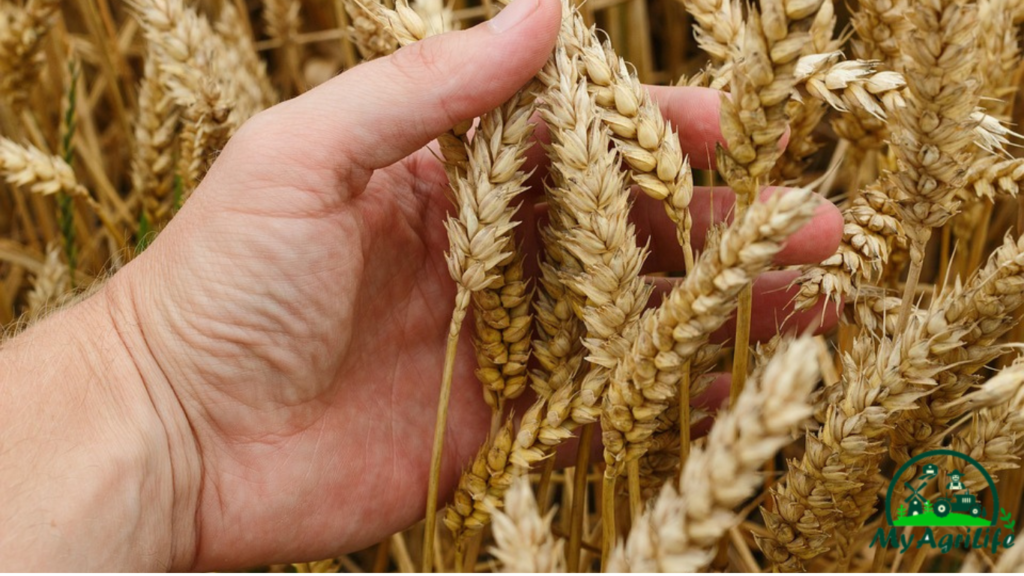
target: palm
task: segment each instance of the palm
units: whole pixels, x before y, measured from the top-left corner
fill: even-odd
[[[194,196],[164,236],[189,235],[188,278],[217,278],[217,283],[173,285],[170,299],[193,316],[190,363],[205,389],[198,403],[229,399],[215,414],[203,414],[209,426],[196,431],[204,455],[216,450],[218,457],[205,471],[203,500],[220,502],[219,514],[202,516],[202,545],[230,550],[238,544],[225,537],[236,524],[254,527],[240,536],[258,539],[263,550],[288,549],[287,559],[320,557],[336,551],[335,541],[367,545],[422,518],[434,420],[448,324],[455,291],[444,261],[447,239],[441,222],[449,208],[441,165],[425,150],[389,168],[375,172],[363,190],[353,189],[345,202],[324,201],[340,184],[313,160],[283,159],[289,169],[263,162],[241,182],[237,173],[222,181],[219,164],[232,165],[231,146]],[[467,338],[461,347],[451,406],[442,491],[451,491],[460,469],[483,441],[491,417],[475,378],[472,345]],[[226,351],[219,336],[236,327],[245,327],[244,338]],[[293,517],[301,539],[269,520]],[[158,262],[163,245],[159,241],[150,249]],[[192,229],[187,225],[201,215],[202,228]],[[288,233],[263,234],[287,226]]]

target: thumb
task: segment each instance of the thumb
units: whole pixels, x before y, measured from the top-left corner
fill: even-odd
[[[389,56],[359,65],[303,95],[268,111],[270,118],[262,119],[302,138],[289,139],[290,155],[300,153],[306,165],[329,169],[343,178],[351,175],[353,169],[371,171],[389,165],[419,149],[460,122],[480,116],[508,99],[537,73],[553,49],[561,17],[560,0],[515,0],[493,19],[467,30],[431,37],[401,49]]]

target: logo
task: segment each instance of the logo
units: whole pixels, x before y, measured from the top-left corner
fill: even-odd
[[[965,454],[951,450],[944,449],[925,452],[909,460],[896,472],[887,492],[884,512],[887,526],[878,528],[869,546],[899,548],[902,553],[913,547],[920,548],[928,545],[945,553],[955,548],[974,549],[988,549],[994,554],[1001,549],[1013,547],[1015,522],[1009,513],[999,507],[999,498],[993,479],[980,463]],[[972,492],[964,482],[969,477],[977,483],[986,482],[992,501],[992,510],[987,510],[977,494]],[[908,481],[901,480],[920,463],[921,473]],[[956,461],[960,462],[959,467],[952,467]],[[940,465],[950,463],[945,469]]]

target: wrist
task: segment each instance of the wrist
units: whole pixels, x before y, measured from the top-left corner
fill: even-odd
[[[199,456],[185,418],[166,380],[154,371],[116,282],[112,282],[78,304],[58,311],[0,348],[0,362],[5,368],[0,377],[0,422],[0,485],[6,488],[0,499],[0,556],[25,569],[189,569],[195,554],[195,518],[200,481]]]

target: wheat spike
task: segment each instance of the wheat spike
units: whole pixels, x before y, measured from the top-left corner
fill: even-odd
[[[34,146],[18,144],[4,137],[0,137],[0,174],[11,185],[24,187],[33,193],[43,195],[51,195],[61,192],[69,195],[88,197],[88,192],[78,181],[71,167],[60,157],[46,154]]]
[[[610,141],[576,66],[560,46],[552,62],[542,71],[541,78],[545,84],[559,87],[546,93],[542,116],[552,130],[552,183],[547,190],[552,203],[565,221],[553,230],[555,241],[579,263],[578,269],[563,275],[563,284],[570,290],[569,301],[587,329],[585,344],[589,352],[590,367],[584,376],[580,392],[573,404],[572,417],[578,424],[595,422],[601,413],[601,401],[611,370],[628,348],[628,337],[646,303],[650,291],[638,274],[647,252],[638,246],[634,228],[627,220],[630,203],[628,186],[617,168],[619,157],[608,152]]]
[[[502,571],[516,573],[562,573],[566,571],[563,541],[553,536],[552,531],[553,510],[541,517],[527,476],[523,475],[514,480],[507,494],[504,510],[495,509],[493,528],[495,544],[491,551],[502,564]]]
[[[29,96],[30,87],[38,83],[42,68],[42,60],[41,45],[55,18],[59,3],[53,0],[29,0],[22,6],[12,3],[6,3],[0,6],[0,94],[14,111],[19,111],[25,106]]]
[[[677,133],[662,116],[658,107],[640,83],[635,72],[618,56],[607,42],[602,45],[594,29],[586,26],[578,10],[566,0],[562,0],[563,16],[559,39],[570,59],[578,59],[596,105],[603,110],[602,118],[611,130],[611,137],[630,170],[633,181],[649,196],[663,201],[667,214],[677,226],[677,237],[688,263],[692,252],[689,239],[692,222],[688,208],[694,191],[688,160],[683,156]]]
[[[937,386],[936,377],[943,369],[929,341],[918,336],[916,329],[903,338],[876,340],[866,333],[856,340],[850,355],[844,357],[843,379],[838,389],[828,396],[822,427],[814,434],[807,434],[805,452],[801,460],[791,461],[785,480],[773,489],[774,511],[761,510],[770,535],[758,539],[759,546],[773,564],[781,571],[802,571],[805,562],[825,552],[829,536],[838,540],[841,561],[847,562],[851,544],[864,520],[873,512],[879,486],[878,469],[885,454],[884,441],[901,418]]]
[[[1019,323],[1019,311],[1024,304],[1024,240],[1015,240],[1008,236],[1001,247],[992,254],[986,264],[963,287],[958,283],[943,293],[922,316],[922,338],[926,338],[935,352],[935,356],[946,368],[939,379],[939,385],[923,405],[901,420],[893,440],[892,452],[896,461],[905,461],[911,454],[935,446],[947,425],[966,413],[969,404],[957,401],[979,380],[976,372],[1003,353],[1003,347],[996,342]]]
[[[142,24],[152,55],[157,61],[166,92],[181,109],[182,122],[178,168],[186,194],[190,193],[202,178],[213,159],[239,124],[239,118],[232,116],[235,92],[231,75],[218,64],[217,56],[222,45],[209,22],[179,0],[137,0],[132,5]]]
[[[138,95],[138,106],[134,124],[135,147],[133,153],[131,168],[132,187],[135,194],[142,198],[152,218],[159,210],[159,200],[167,198],[174,187],[175,147],[180,112],[164,89],[164,82],[155,56],[150,51],[145,63],[143,76]]]
[[[696,22],[695,32],[699,46],[708,54],[715,66],[719,67],[719,71],[712,71],[711,76],[716,79],[727,78],[732,49],[743,30],[743,16],[741,5],[730,0],[684,0],[684,5]]]
[[[647,450],[659,416],[677,392],[681,366],[693,357],[707,341],[711,333],[722,325],[736,306],[736,299],[741,290],[769,266],[786,238],[808,221],[814,210],[812,195],[808,190],[798,190],[785,194],[775,194],[767,203],[752,205],[746,215],[725,230],[720,240],[703,253],[691,273],[667,296],[661,306],[644,315],[637,340],[615,374],[615,388],[631,411],[632,418],[609,417],[604,433],[606,455],[614,453],[615,459],[608,462],[607,474],[617,474],[627,462],[639,458]]]
[[[1020,455],[1024,450],[1024,364],[1019,357],[1014,363],[991,378],[977,391],[963,397],[958,401],[965,404],[964,411],[973,411],[971,425],[955,433],[951,442],[951,448],[975,459],[991,474],[1003,470],[1019,468]],[[967,470],[964,481],[972,492],[976,493],[987,487],[987,482],[973,466]]]
[[[898,38],[906,33],[910,23],[906,17],[907,0],[860,0],[851,20],[857,36],[852,41],[853,54],[859,60],[877,62],[879,70],[899,72],[901,55]],[[889,126],[876,116],[855,108],[852,114],[844,114],[832,122],[837,134],[853,143],[858,151],[876,150],[882,148],[889,139]]]
[[[42,268],[34,277],[32,281],[32,288],[27,297],[27,308],[26,312],[29,323],[37,321],[54,308],[71,292],[71,285],[68,265],[61,260],[62,247],[54,246],[48,250]]]
[[[837,252],[818,265],[807,268],[798,282],[800,290],[795,300],[797,309],[808,309],[814,306],[822,295],[838,303],[844,297],[859,297],[861,285],[877,280],[889,258],[894,245],[902,245],[906,242],[902,223],[898,215],[898,207],[886,191],[889,184],[878,181],[865,189],[842,210],[844,221],[843,238]]]
[[[364,61],[370,60],[393,53],[398,43],[394,35],[388,28],[385,20],[380,19],[379,11],[384,8],[380,0],[344,0],[344,6],[351,23],[348,33]]]
[[[634,526],[625,544],[615,549],[609,569],[613,572],[698,572],[713,559],[716,542],[742,520],[733,510],[754,492],[760,481],[760,469],[779,449],[790,441],[793,429],[811,414],[809,396],[819,377],[817,363],[805,361],[813,352],[813,340],[804,338],[781,348],[769,363],[763,367],[741,394],[733,407],[717,418],[704,448],[692,452],[682,472],[678,486],[667,485],[649,512]]]
[[[229,2],[222,7],[215,29],[219,37],[218,62],[225,70],[230,70],[235,78],[233,85],[235,89],[233,113],[236,117],[235,122],[239,125],[255,114],[277,103],[279,98],[267,75],[266,64],[260,57],[255,44],[236,7]]]

